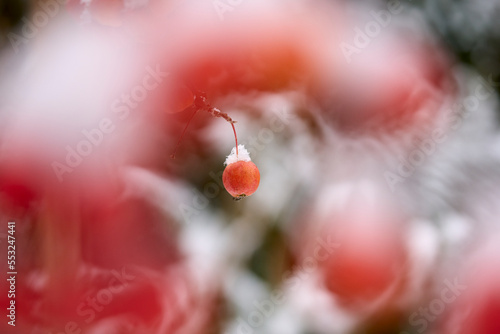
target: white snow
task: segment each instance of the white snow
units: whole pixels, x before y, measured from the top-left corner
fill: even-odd
[[[238,145],[238,155],[236,155],[236,147],[233,147],[231,151],[230,155],[228,155],[224,163],[226,166],[232,163],[234,163],[238,161],[251,161],[251,159],[249,153],[245,148],[244,145]]]

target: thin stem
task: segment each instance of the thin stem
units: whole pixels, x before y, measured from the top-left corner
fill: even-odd
[[[210,113],[214,117],[219,117],[224,119],[231,124],[234,133],[236,146],[236,153],[237,159],[239,154],[237,136],[234,124],[237,121],[233,121],[230,116],[226,113],[222,112],[217,108],[213,107],[208,103],[206,98],[204,94],[198,93],[195,98],[195,102],[193,106],[195,109],[193,113],[189,119],[178,141],[173,154],[171,156],[172,159],[174,159],[176,153],[185,134],[188,127],[198,110],[204,110]]]
[[[236,148],[236,155],[238,159],[238,144],[236,132],[234,124],[234,122],[230,122],[233,129],[234,134],[235,138]]]
[[[188,121],[181,134],[181,135],[178,140],[177,144],[173,153],[170,157],[173,159],[175,159],[175,155],[179,147],[184,136],[189,125],[198,111],[200,109],[196,108],[195,108],[194,112],[193,112]]]

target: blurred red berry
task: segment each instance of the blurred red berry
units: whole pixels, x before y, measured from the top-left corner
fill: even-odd
[[[500,333],[500,283],[498,279],[500,274],[500,260],[498,244],[498,239],[493,239],[493,243],[485,243],[478,252],[471,256],[464,266],[463,271],[464,275],[458,279],[454,279],[455,292],[455,297],[444,322],[445,332],[460,334],[473,334],[477,333],[486,334],[495,334]]]

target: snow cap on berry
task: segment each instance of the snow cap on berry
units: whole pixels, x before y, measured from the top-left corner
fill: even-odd
[[[230,155],[228,155],[224,163],[226,166],[232,163],[234,163],[238,161],[251,161],[251,159],[249,153],[245,148],[244,145],[238,145],[238,155],[236,155],[236,147],[233,147],[231,151]]]

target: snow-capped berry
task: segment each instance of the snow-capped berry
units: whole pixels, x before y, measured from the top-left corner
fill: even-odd
[[[227,158],[225,162],[227,166],[225,169],[222,177],[224,186],[229,193],[237,200],[238,200],[244,197],[252,195],[258,188],[260,181],[260,173],[256,165],[251,160],[248,152],[243,145],[238,145],[238,153],[235,147],[232,149],[231,153]]]
[[[227,166],[223,174],[223,182],[226,189],[235,199],[240,199],[244,197],[252,195],[257,190],[260,180],[260,174],[256,165],[250,161],[238,161]]]

